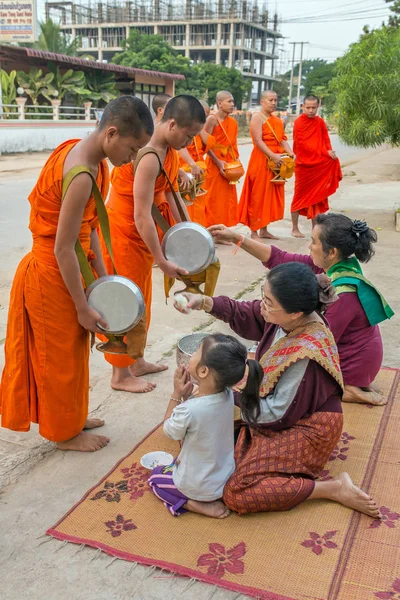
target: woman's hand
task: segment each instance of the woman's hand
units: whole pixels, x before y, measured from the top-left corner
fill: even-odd
[[[195,310],[201,310],[202,305],[204,296],[200,294],[195,294],[187,292],[179,294],[187,299],[188,303],[184,309],[181,305],[182,304],[174,301],[174,306],[177,311],[183,314],[188,314],[188,309]]]
[[[78,320],[81,326],[85,329],[89,331],[99,333],[103,333],[107,331],[109,327],[108,323],[102,318],[100,314],[87,304],[87,306],[82,309],[78,312]]]
[[[193,391],[194,386],[191,380],[190,375],[186,367],[180,365],[176,370],[174,374],[174,385],[173,398],[187,400],[191,395]]]
[[[232,230],[224,225],[220,224],[221,225],[213,225],[208,228],[208,232],[209,231],[213,237],[215,242],[225,244],[225,245],[236,244],[240,239],[240,234]]]

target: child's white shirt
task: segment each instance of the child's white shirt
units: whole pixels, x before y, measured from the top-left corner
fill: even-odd
[[[234,402],[232,390],[228,389],[220,393],[212,395],[199,397],[193,397],[175,407],[170,417],[164,423],[164,433],[173,440],[183,440],[183,444],[173,471],[173,481],[177,488],[190,499],[202,501],[211,501],[221,498],[225,484],[234,471],[235,467],[234,458]]]

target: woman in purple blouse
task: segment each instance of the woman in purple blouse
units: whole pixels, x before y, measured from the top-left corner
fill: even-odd
[[[377,241],[376,233],[368,227],[364,221],[353,221],[345,215],[328,213],[317,215],[309,247],[311,255],[292,254],[246,237],[221,225],[217,225],[210,228],[215,240],[221,242],[239,243],[244,250],[260,260],[269,270],[282,263],[299,262],[309,265],[315,273],[327,273],[341,300],[328,308],[325,314],[338,347],[340,361],[345,387],[343,401],[382,405],[387,401],[372,384],[382,366],[383,352],[383,345],[378,323],[392,316],[393,312],[378,291],[364,276],[359,262],[368,262],[374,254],[373,244]]]
[[[256,356],[264,372],[259,394],[252,402],[238,394],[238,403],[241,410],[242,421],[235,449],[235,471],[224,487],[223,500],[227,507],[240,514],[255,512],[288,510],[307,500],[327,498],[376,518],[380,513],[374,500],[353,484],[349,475],[344,473],[329,481],[315,481],[322,471],[341,435],[343,422],[341,400],[343,383],[335,341],[325,321],[318,313],[322,303],[332,302],[337,299],[328,278],[323,275],[315,276],[308,266],[292,262],[277,266],[269,272],[261,291],[261,301],[239,302],[223,296],[214,298],[186,293],[188,308],[180,308],[178,301],[174,306],[185,314],[189,309],[204,310],[219,319],[229,323],[231,329],[244,338],[259,341]],[[249,377],[253,379],[254,361],[248,361]]]

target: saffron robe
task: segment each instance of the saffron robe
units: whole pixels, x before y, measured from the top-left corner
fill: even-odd
[[[215,143],[215,137],[209,134],[208,133],[207,144],[204,144],[200,135],[196,135],[193,139],[192,143],[185,148],[189,153],[191,157],[195,162],[204,161],[204,155],[211,149],[212,149]],[[205,226],[205,196],[203,195],[195,198],[193,204],[186,207],[191,220]],[[180,156],[180,168],[184,168],[187,164]],[[206,182],[202,185],[202,189],[206,190]],[[207,169],[204,174],[205,180],[207,176]]]
[[[368,387],[375,379],[381,367],[383,359],[383,344],[380,330],[378,325],[371,326],[355,290],[339,293],[339,300],[328,307],[325,316],[328,321],[338,347],[342,373],[345,385],[350,385],[360,387]],[[283,263],[292,262],[301,262],[310,266],[316,275],[324,271],[315,265],[311,256],[285,252],[272,245],[271,259],[264,265],[269,269]]]
[[[143,293],[146,310],[147,332],[150,325],[151,315],[152,289],[152,270],[154,262],[153,256],[137,230],[134,220],[134,197],[133,193],[134,177],[134,171],[132,162],[121,167],[115,167],[111,174],[111,189],[107,207],[115,266],[118,274],[127,277],[137,284]],[[174,224],[171,208],[165,197],[165,192],[170,191],[170,186],[164,174],[160,173],[155,181],[154,192],[154,201],[161,213],[170,225]],[[164,162],[164,167],[170,179],[174,189],[178,190],[179,153],[169,147]],[[105,354],[105,358],[112,366],[125,368],[133,364],[134,359],[126,355]],[[102,237],[100,237],[102,252],[108,274],[113,274],[112,264]],[[163,233],[158,229],[160,241]],[[144,338],[143,347],[146,343]]]
[[[54,248],[62,197],[63,168],[66,157],[79,140],[70,140],[60,145],[49,157],[29,198],[31,206],[29,227],[33,238],[32,250],[20,262],[15,275],[11,292],[5,349],[5,363],[0,390],[0,411],[2,415],[2,426],[15,431],[29,431],[31,422],[39,423],[39,433],[48,440],[55,442],[65,441],[79,434],[83,429],[88,413],[89,387],[89,332],[79,324],[74,303],[63,281],[54,252]],[[79,239],[90,262],[95,256],[90,249],[91,230],[98,226],[94,197],[92,195],[85,206]],[[99,164],[97,183],[103,198],[108,194],[108,168],[105,160]]]
[[[341,402],[342,392],[342,380],[340,375],[338,353],[331,334],[326,326],[313,323],[302,335],[304,339],[303,348],[307,348],[310,340],[316,350],[313,358],[311,354],[294,390],[290,388],[291,372],[295,371],[305,359],[296,361],[295,354],[298,348],[286,343],[286,338],[276,341],[278,326],[266,323],[261,314],[260,301],[238,302],[222,296],[214,299],[212,315],[228,323],[233,331],[244,338],[259,342],[255,358],[261,362],[265,374],[261,391],[266,390],[267,396],[260,399],[261,413],[256,426],[241,422],[239,435],[235,449],[236,470],[224,488],[223,499],[228,508],[242,514],[251,512],[288,510],[306,500],[314,489],[314,479],[319,476],[341,436],[343,421]],[[279,381],[285,376],[289,379],[289,389],[278,392]],[[263,355],[277,345],[277,355],[273,356],[264,364]],[[292,360],[281,367],[285,353],[292,355]],[[267,410],[276,399],[274,410]],[[282,403],[291,395],[283,410]],[[273,398],[280,393],[280,398]]]
[[[295,177],[295,189],[290,212],[298,212],[309,219],[313,219],[319,214],[329,211],[328,197],[336,191],[342,178],[342,174],[339,160],[331,158],[328,153],[332,148],[326,124],[322,118],[318,116],[310,118],[303,114],[295,120],[293,135],[294,144],[293,148],[296,156]]]
[[[239,204],[238,221],[249,227],[253,232],[266,227],[272,222],[282,220],[284,215],[284,184],[270,183],[275,174],[268,167],[268,157],[258,148],[253,140],[254,147],[249,162]],[[273,153],[282,154],[286,151],[279,143],[287,139],[284,130],[284,122],[272,114],[262,125],[262,140]],[[274,130],[276,138],[271,130],[270,125]]]
[[[223,176],[211,158],[208,155],[206,160],[207,170],[207,175],[205,186],[207,193],[204,197],[205,211],[205,219],[204,226],[208,227],[215,224],[223,224],[227,226],[234,226],[238,224],[237,213],[237,191],[235,185],[231,185],[227,179]],[[224,131],[219,123],[215,126],[212,134],[215,139],[215,143],[212,149],[217,158],[228,163],[238,159],[239,154],[237,144],[238,125],[236,120],[229,116],[222,123]]]

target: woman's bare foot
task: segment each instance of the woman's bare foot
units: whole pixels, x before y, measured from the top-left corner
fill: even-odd
[[[112,389],[119,391],[124,391],[134,393],[147,393],[153,391],[157,385],[142,378],[133,376],[130,371],[130,368],[125,368],[113,367],[113,372],[111,382]]]
[[[157,364],[148,362],[143,358],[138,358],[130,367],[130,373],[135,377],[140,377],[147,374],[153,374],[161,372],[167,370],[168,366],[164,364]]]
[[[104,426],[105,423],[104,420],[96,418],[88,418],[86,421],[83,429],[86,430]]]
[[[103,436],[89,433],[82,431],[81,433],[67,441],[57,443],[57,448],[64,451],[68,451],[93,452],[99,450],[107,445],[110,441],[108,437]]]
[[[320,499],[322,498],[331,500],[376,519],[380,517],[380,513],[375,501],[367,494],[355,485],[352,481],[348,473],[342,473],[331,481],[319,481],[315,482],[315,488],[309,499]]]
[[[279,240],[279,237],[275,236],[268,231],[267,228],[268,227],[266,227],[259,230],[259,237],[262,238],[266,239]]]
[[[184,506],[184,508],[191,512],[193,512],[214,518],[220,519],[228,517],[230,513],[229,509],[225,505],[222,501],[204,502],[192,500],[188,500]]]
[[[292,229],[291,235],[296,238],[305,238],[305,236],[298,228],[296,229]]]
[[[381,406],[387,404],[387,398],[382,394],[372,389],[368,390],[363,389],[355,386],[345,385],[344,393],[342,400],[344,402],[357,403],[368,404],[376,406]]]

